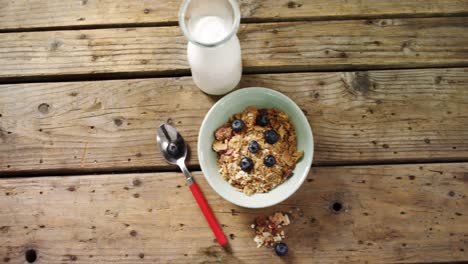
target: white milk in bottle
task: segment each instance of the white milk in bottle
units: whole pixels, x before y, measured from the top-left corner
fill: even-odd
[[[219,16],[203,16],[190,19],[189,28],[191,37],[203,45],[192,43],[189,40],[187,50],[188,61],[190,65],[193,79],[195,83],[200,89],[209,94],[218,95],[224,94],[234,89],[240,80],[242,71],[241,52],[239,41],[235,33],[224,43],[218,43],[229,35],[232,30],[232,23],[228,23]],[[213,47],[208,46],[213,45]]]

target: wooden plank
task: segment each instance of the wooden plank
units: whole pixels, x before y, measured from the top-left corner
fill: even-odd
[[[468,17],[462,18],[398,19],[364,20],[324,22],[295,22],[252,24],[242,25],[239,34],[242,48],[244,71],[249,72],[324,70],[351,69],[402,68],[450,66],[468,65]],[[186,40],[182,37],[178,27],[159,27],[157,28],[132,28],[14,33],[1,34],[0,49],[0,78],[12,78],[38,76],[55,77],[94,74],[127,74],[165,75],[189,71],[186,59]]]
[[[154,1],[117,1],[105,0],[95,1],[91,0],[71,1],[54,0],[44,1],[12,0],[14,1],[4,1],[0,10],[0,30],[24,30],[41,28],[74,27],[97,27],[123,25],[177,23],[180,0]],[[243,21],[276,21],[310,19],[334,19],[384,17],[409,17],[466,15],[468,11],[468,0],[447,0],[443,1],[431,0],[422,2],[417,0],[399,1],[351,0],[304,0],[298,1],[280,0],[244,0],[240,2]]]
[[[142,79],[84,82],[19,84],[0,85],[0,171],[7,172],[36,171],[101,171],[139,169],[153,169],[168,166],[158,151],[155,140],[155,127],[168,119],[177,127],[192,147],[191,165],[198,165],[196,150],[198,131],[204,116],[217,99],[200,92],[189,77],[177,78]],[[243,75],[241,87],[256,86],[269,87],[288,95],[305,111],[313,130],[315,141],[314,163],[319,165],[328,164],[353,164],[395,162],[468,161],[468,68],[456,68],[334,73],[308,73]]]
[[[186,186],[181,173],[165,173],[0,179],[0,258],[15,263],[24,263],[25,251],[32,249],[37,251],[37,263],[68,263],[76,261],[80,263],[203,263],[263,263],[266,258],[272,263],[403,263],[468,260],[468,202],[468,163],[448,164],[340,167],[313,168],[308,178],[296,194],[281,204],[265,209],[248,209],[237,207],[222,199],[208,186],[200,172],[194,174],[229,239],[232,250],[231,255],[220,249]],[[250,225],[256,216],[271,214],[276,211],[291,212],[292,224],[286,227],[286,240],[290,249],[289,255],[283,259],[276,257],[272,251],[264,248],[257,249],[253,240],[253,232]],[[343,206],[338,212],[333,209],[335,202]]]

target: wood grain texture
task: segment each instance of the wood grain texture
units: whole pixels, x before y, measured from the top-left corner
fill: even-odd
[[[142,79],[84,82],[21,84],[0,85],[0,171],[7,172],[36,171],[102,171],[140,169],[156,169],[168,166],[156,148],[155,129],[159,124],[168,120],[176,126],[187,140],[192,149],[191,165],[198,165],[196,152],[198,131],[204,116],[217,99],[201,92],[193,83],[190,77],[176,78]],[[287,95],[303,109],[312,127],[315,141],[314,164],[355,164],[396,162],[467,161],[468,154],[468,69],[456,68],[333,73],[308,73],[244,75],[240,87],[259,86],[270,87]]]
[[[87,27],[124,25],[168,23],[177,23],[180,0],[155,1],[139,1],[85,0],[73,1],[53,0],[45,1],[14,0],[10,1],[3,1],[0,11],[0,30],[18,30],[53,27],[53,28],[64,27],[89,26]],[[442,16],[464,15],[468,14],[468,0],[451,0],[439,1],[435,0],[423,1],[418,0],[402,1],[348,0],[303,0],[299,1],[279,0],[240,0],[242,19],[249,21],[276,21],[310,19],[336,19],[398,16],[403,17]]]
[[[165,173],[0,179],[0,257],[4,260],[8,258],[10,263],[23,263],[25,251],[31,249],[37,252],[36,264],[75,263],[262,263],[267,260],[271,263],[403,263],[468,260],[468,217],[467,213],[468,163],[453,164],[371,166],[314,168],[298,192],[284,202],[271,208],[251,210],[235,206],[220,198],[208,185],[200,173],[195,173],[195,177],[228,237],[232,250],[231,254],[220,249],[196,204],[184,183],[181,173]],[[287,257],[278,259],[270,249],[257,249],[253,240],[253,232],[250,225],[256,216],[270,214],[276,211],[291,212],[292,224],[286,227],[286,241],[291,249]],[[333,210],[334,202],[343,205],[340,211]]]
[[[434,18],[361,20],[324,22],[295,22],[252,24],[242,25],[238,34],[241,42],[244,72],[272,72],[317,70],[399,68],[454,66],[468,65],[468,17],[466,18]],[[181,72],[189,74],[189,70],[186,59],[186,40],[182,37],[178,27],[159,27],[157,28],[132,28],[13,33],[1,33],[0,50],[0,78],[15,78],[36,76],[54,78],[62,76],[90,76],[87,74],[127,74],[168,75]]]

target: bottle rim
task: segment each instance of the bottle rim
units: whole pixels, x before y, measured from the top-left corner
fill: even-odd
[[[241,16],[239,6],[236,0],[226,0],[230,3],[234,16],[233,23],[230,32],[224,38],[216,42],[210,43],[206,43],[198,41],[192,37],[189,31],[185,22],[185,14],[189,5],[193,0],[184,0],[181,5],[179,12],[179,25],[181,29],[184,36],[192,43],[202,47],[215,47],[225,43],[234,36],[237,32],[240,25],[240,18]]]

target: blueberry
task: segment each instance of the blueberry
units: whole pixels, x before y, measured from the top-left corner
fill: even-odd
[[[245,125],[243,121],[240,119],[236,119],[232,122],[231,127],[235,132],[239,132],[243,129]]]
[[[257,115],[256,120],[256,124],[261,126],[263,127],[267,125],[268,125],[269,121],[268,117],[266,113],[261,113]]]
[[[276,161],[274,157],[275,156],[269,155],[267,155],[264,159],[264,163],[267,167],[271,167],[275,165]]]
[[[166,148],[168,154],[173,157],[178,157],[180,155],[180,151],[178,146],[174,143],[172,142],[167,146],[167,150]]]
[[[279,139],[279,134],[274,130],[273,129],[265,131],[264,136],[267,143],[272,144],[276,143]]]
[[[279,256],[285,256],[288,252],[288,247],[285,243],[281,242],[276,244],[274,250],[275,248],[275,253]]]
[[[240,162],[240,166],[243,171],[248,172],[254,167],[254,164],[252,160],[248,157],[243,157]]]
[[[248,146],[249,151],[252,153],[256,153],[258,152],[260,147],[259,146],[258,142],[254,140],[250,142]]]

